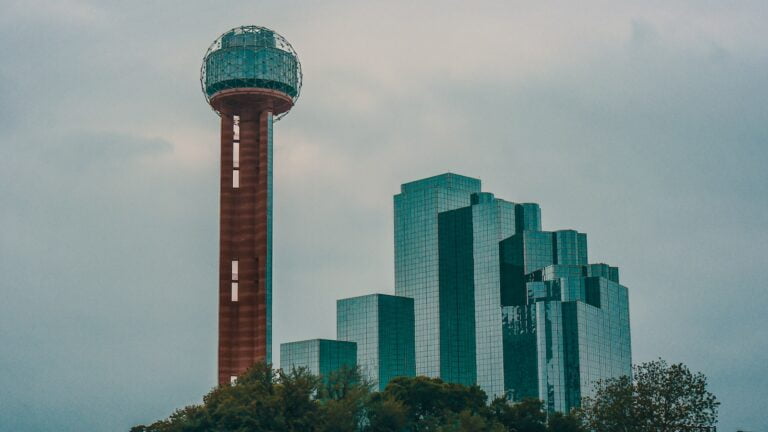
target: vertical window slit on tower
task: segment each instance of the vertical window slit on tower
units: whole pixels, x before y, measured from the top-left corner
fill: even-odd
[[[232,280],[234,281],[238,280],[238,270],[239,264],[238,260],[232,260],[231,264],[231,268]]]
[[[239,286],[238,282],[232,282],[231,285],[231,301],[234,302],[238,302],[238,290]]]
[[[232,145],[233,152],[232,156],[233,158],[233,188],[239,188],[239,164],[240,142],[239,144],[240,136],[240,128],[239,124],[240,118],[238,115],[233,115],[233,147]]]

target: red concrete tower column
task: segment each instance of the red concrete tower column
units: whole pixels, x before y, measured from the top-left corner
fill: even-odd
[[[271,174],[270,160],[272,140],[270,136],[273,113],[286,112],[292,104],[291,99],[282,93],[263,89],[234,89],[221,92],[212,99],[212,103],[221,115],[220,241],[219,266],[219,314],[218,383],[225,384],[244,372],[256,362],[268,360],[268,345],[271,341],[269,322],[271,279]]]

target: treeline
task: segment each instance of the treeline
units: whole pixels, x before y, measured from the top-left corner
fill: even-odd
[[[514,404],[500,397],[488,403],[487,396],[479,387],[447,383],[439,379],[423,377],[393,379],[383,392],[372,392],[370,383],[366,382],[355,369],[343,369],[324,378],[316,377],[303,368],[291,371],[274,370],[267,364],[256,364],[233,385],[217,387],[204,397],[204,403],[179,409],[167,419],[132,428],[131,432],[263,431],[330,432],[485,432],[585,432],[591,430],[633,432],[672,432],[712,426],[716,423],[718,401],[706,389],[706,378],[701,374],[692,374],[683,364],[668,366],[660,360],[635,367],[634,380],[626,377],[598,383],[594,398],[585,398],[582,408],[567,414],[555,413],[547,416],[542,401],[530,398]]]

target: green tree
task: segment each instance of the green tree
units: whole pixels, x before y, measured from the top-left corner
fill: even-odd
[[[495,419],[509,431],[518,432],[546,432],[546,415],[543,409],[543,402],[537,399],[528,398],[516,403],[511,403],[504,397],[494,399],[490,405],[490,409]]]
[[[319,407],[314,397],[319,390],[320,379],[312,374],[305,368],[297,368],[287,372],[279,370],[279,384],[277,388],[278,404],[280,408],[279,420],[286,431],[314,431],[320,417]]]
[[[441,432],[504,432],[506,429],[492,417],[490,416],[488,411],[480,413],[474,413],[468,410],[464,410],[457,414],[449,414],[444,420],[437,430]]]
[[[354,432],[360,430],[365,423],[366,407],[371,395],[371,385],[362,375],[357,367],[345,367],[333,372],[326,377],[320,393],[320,401],[321,417],[317,430],[321,432]]]
[[[380,393],[374,393],[367,407],[367,415],[368,423],[364,430],[367,432],[399,432],[404,430],[409,424],[409,413],[407,407],[400,401],[391,396]]]
[[[160,420],[148,426],[140,425],[131,428],[130,432],[189,432],[204,431],[210,424],[203,406],[199,405],[191,405],[176,411],[166,420]]]
[[[279,394],[278,378],[271,366],[264,363],[257,363],[243,375],[238,378],[236,385],[226,385],[217,387],[204,397],[204,408],[209,419],[210,428],[216,430],[235,431],[244,430],[289,430],[284,420],[284,407],[281,399],[283,395]]]
[[[286,373],[276,374],[268,364],[257,363],[237,380],[235,384],[216,387],[203,398],[203,404],[186,407],[173,413],[168,419],[159,421],[147,426],[140,425],[133,428],[131,432],[188,432],[269,430],[313,432],[318,419],[318,407],[314,397],[318,389],[319,380],[303,368]]]
[[[714,426],[717,420],[717,411],[719,404],[714,395],[707,390],[707,378],[701,373],[693,373],[683,364],[668,365],[664,360],[660,360],[644,363],[633,368],[634,379],[625,376],[600,382],[596,385],[595,396],[583,400],[582,415],[589,428],[607,432],[674,432]]]
[[[471,414],[487,415],[487,408],[485,404],[488,396],[477,386],[469,387],[452,383],[446,383],[439,379],[420,376],[415,378],[399,377],[391,380],[383,393],[384,396],[398,401],[403,404],[406,409],[409,427],[415,431],[432,431],[447,423],[451,417],[465,411]]]
[[[608,432],[630,432],[639,431],[640,419],[637,415],[634,383],[630,377],[626,376],[596,382],[594,397],[583,399],[581,410],[585,422],[589,427]]]
[[[587,432],[583,425],[582,421],[577,412],[575,411],[568,414],[565,414],[557,412],[549,415],[546,431],[549,432]]]

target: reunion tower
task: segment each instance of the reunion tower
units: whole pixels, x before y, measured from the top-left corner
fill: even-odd
[[[272,156],[273,152],[273,124],[292,108],[299,96],[302,80],[301,67],[295,51],[283,37],[266,27],[242,26],[226,32],[213,42],[205,55],[201,71],[201,85],[207,101],[221,118],[219,292],[218,384],[230,383],[257,361],[271,361],[272,245],[273,184]]]

